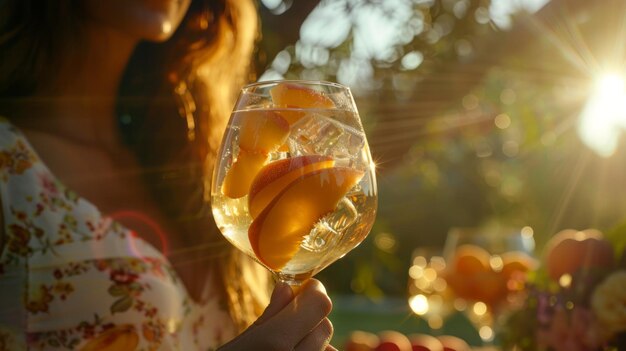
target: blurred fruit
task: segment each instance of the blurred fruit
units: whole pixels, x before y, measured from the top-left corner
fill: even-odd
[[[332,167],[334,163],[333,159],[327,156],[315,155],[308,155],[284,159],[269,163],[260,170],[252,182],[250,189],[248,201],[250,215],[254,218],[288,185],[293,181],[307,173],[324,168]]]
[[[474,278],[471,283],[471,290],[472,300],[476,300],[484,302],[489,306],[494,306],[498,304],[506,298],[508,293],[506,282],[502,275],[497,272],[491,271],[487,271],[474,275]]]
[[[412,347],[412,351],[443,351],[443,345],[440,340],[433,336],[425,334],[409,334],[408,337],[411,343]]]
[[[268,154],[274,151],[284,143],[289,133],[289,125],[287,121],[276,112],[269,110],[253,110],[251,111],[236,112],[235,118],[240,118],[239,133],[239,147],[245,151]]]
[[[451,263],[448,270],[444,276],[448,284],[457,296],[466,299],[475,300],[481,298],[480,291],[476,287],[478,276],[491,272],[491,268],[489,264],[490,256],[486,250],[478,246],[469,244],[465,244],[458,247],[453,254]]]
[[[333,210],[341,198],[360,180],[364,173],[350,168],[342,167],[332,167],[311,172],[291,182],[279,195],[275,197],[253,221],[249,228],[248,234],[251,245],[258,259],[271,269],[277,270],[283,267],[299,249],[299,245],[320,218]]]
[[[264,165],[267,159],[267,155],[260,153],[253,153],[241,149],[235,161],[228,170],[222,185],[222,194],[231,198],[239,198],[248,194],[252,182],[255,176]]]
[[[369,332],[361,331],[354,331],[350,333],[344,346],[345,351],[375,351],[377,346],[379,345],[379,337],[375,334]]]
[[[512,252],[507,252],[500,255],[503,264],[502,268],[501,273],[507,281],[511,279],[525,280],[526,273],[536,268],[537,264],[536,260],[525,252],[517,251],[510,251]]]
[[[550,278],[558,282],[561,277],[566,274],[573,275],[583,268],[610,268],[614,266],[615,262],[614,254],[612,246],[608,241],[604,239],[602,233],[596,230],[592,230],[578,231],[569,229],[561,231],[551,238],[547,244],[545,254],[547,272]]]
[[[438,336],[439,341],[442,343],[444,351],[471,351],[470,346],[462,339],[454,336],[448,335]]]
[[[329,97],[318,91],[307,88],[303,86],[291,83],[278,83],[270,92],[275,107],[282,108],[309,108],[330,109],[335,108],[335,104]],[[305,115],[305,112],[299,111],[276,111],[287,120],[289,124],[293,124],[298,120]]]
[[[116,326],[103,332],[90,341],[79,350],[83,351],[131,351],[136,350],[139,342],[139,337],[133,325],[119,325],[121,326]]]
[[[473,299],[471,284],[471,278],[457,273],[452,271],[448,271],[443,274],[444,279],[445,279],[447,284],[458,297],[466,299]]]
[[[453,257],[452,266],[455,272],[461,274],[474,274],[488,271],[490,268],[489,264],[490,254],[484,249],[478,246],[469,244],[465,244],[458,247],[455,252]]]
[[[396,331],[391,330],[381,331],[378,335],[380,342],[375,351],[412,351],[412,347],[408,337],[401,333]]]

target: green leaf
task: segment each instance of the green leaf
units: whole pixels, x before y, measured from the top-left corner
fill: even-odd
[[[138,283],[136,282],[132,282],[134,283],[128,284],[128,290],[131,291],[139,291],[139,292],[143,291],[143,287]]]
[[[618,258],[621,256],[626,248],[626,221],[625,221],[607,231],[606,238],[612,243]]]
[[[122,285],[112,285],[108,290],[109,294],[113,296],[121,296],[128,295],[128,288]]]
[[[80,198],[77,193],[68,189],[67,190],[66,188],[65,193],[66,198],[72,202],[76,203],[79,199]]]
[[[131,308],[133,304],[133,299],[132,297],[127,295],[118,300],[112,305],[110,309],[111,313],[119,313],[124,312]]]

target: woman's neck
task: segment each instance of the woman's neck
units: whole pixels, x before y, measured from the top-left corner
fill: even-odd
[[[115,114],[116,97],[122,75],[136,44],[137,40],[113,29],[94,24],[85,28],[82,38],[84,42],[79,48],[63,54],[59,67],[50,67],[49,70],[57,70],[53,79],[43,82],[37,91],[22,104],[18,108],[17,124],[24,129],[31,129],[52,134],[56,136],[107,149],[114,149],[121,145],[116,125]]]

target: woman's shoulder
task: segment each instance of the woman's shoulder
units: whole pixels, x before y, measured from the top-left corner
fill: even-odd
[[[11,134],[17,136],[21,134],[18,130],[16,126],[6,117],[2,115],[0,115],[0,133],[8,135]]]
[[[11,175],[18,175],[22,174],[38,162],[38,157],[24,136],[9,120],[4,117],[0,116],[0,180]]]
[[[11,124],[8,119],[0,116],[0,181],[12,175],[21,175],[39,162],[39,158],[24,136],[15,125]]]
[[[0,115],[0,151],[5,152],[11,149],[14,149],[18,144],[23,148],[30,148],[27,140],[24,134],[20,131],[18,127],[14,124],[7,118]]]

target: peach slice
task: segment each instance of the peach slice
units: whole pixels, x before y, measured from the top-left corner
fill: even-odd
[[[334,161],[330,156],[314,155],[305,155],[284,159],[269,163],[262,168],[251,183],[248,201],[250,214],[255,219],[263,209],[288,185],[296,179],[301,177],[305,174],[319,169],[333,167]]]
[[[239,198],[248,194],[252,182],[255,176],[264,165],[267,159],[267,155],[263,153],[248,152],[242,149],[239,153],[237,158],[228,171],[222,185],[222,194],[231,198]]]
[[[249,111],[241,111],[235,113],[234,118],[240,129],[239,134],[239,143],[240,151],[236,160],[228,171],[222,187],[223,194],[232,198],[239,198],[248,194],[249,188],[251,183],[258,171],[262,168],[266,161],[269,153],[276,150],[283,145],[289,134],[289,124],[277,112],[266,110],[251,110]]]
[[[336,207],[340,199],[360,180],[364,172],[345,167],[330,167],[311,172],[293,181],[253,220],[248,232],[250,243],[258,259],[272,270],[280,270],[298,251],[304,236],[308,234],[317,221]]]
[[[307,88],[303,86],[291,83],[280,83],[271,89],[270,92],[275,107],[282,108],[308,108],[331,109],[336,107],[334,103],[330,98],[318,91]],[[299,111],[278,111],[287,121],[291,125],[304,116],[304,113]]]
[[[133,326],[129,324],[116,326],[103,332],[93,339],[92,339],[79,350],[84,351],[96,351],[117,350],[115,351],[135,350],[139,343],[139,338],[138,334]]]
[[[251,110],[238,112],[235,118],[241,118],[239,138],[239,144],[240,148],[249,152],[255,152],[267,154],[275,150],[284,143],[289,134],[289,123],[279,114],[270,110]]]

